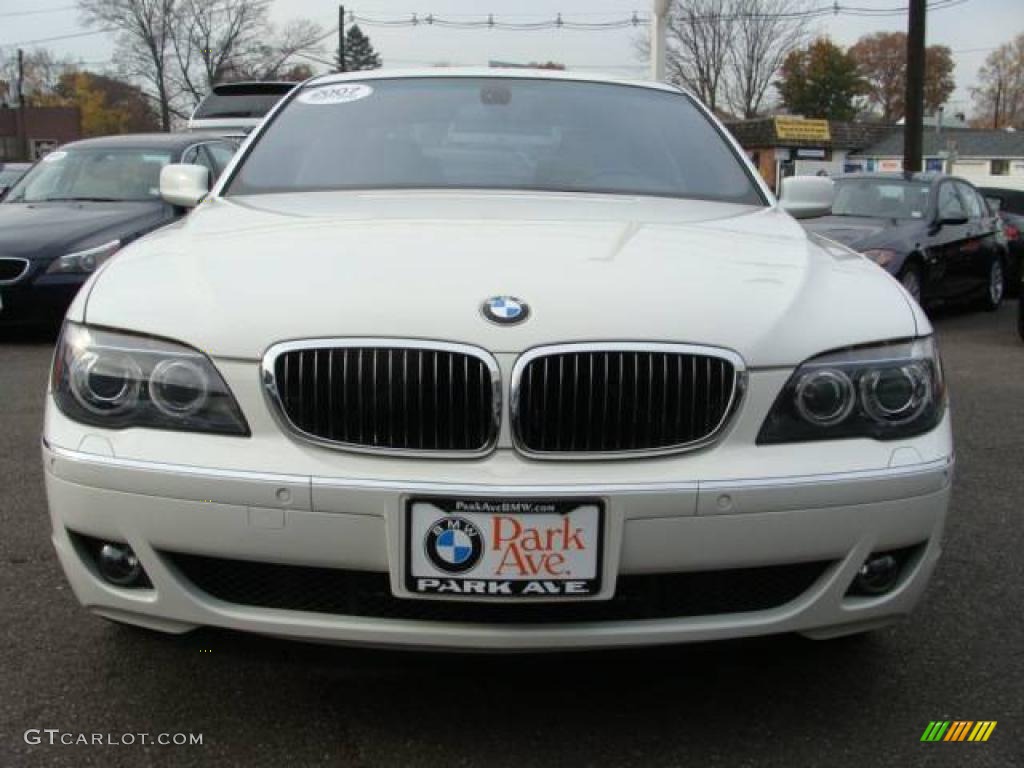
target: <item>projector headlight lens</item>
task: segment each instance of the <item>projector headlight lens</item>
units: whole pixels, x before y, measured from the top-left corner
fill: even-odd
[[[209,385],[208,376],[201,367],[191,360],[183,359],[168,359],[162,361],[155,366],[149,380],[149,394],[154,405],[164,414],[173,417],[189,416],[201,410],[209,395]]]

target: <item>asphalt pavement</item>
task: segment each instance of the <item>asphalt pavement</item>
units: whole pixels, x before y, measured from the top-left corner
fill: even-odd
[[[823,643],[788,637],[623,652],[556,655],[463,655],[373,651],[307,644],[208,630],[177,638],[119,627],[84,613],[70,594],[51,548],[38,445],[52,338],[4,336],[0,346],[0,768],[20,766],[443,766],[641,766],[1024,766],[1024,347],[1015,330],[1015,303],[994,314],[949,311],[935,318],[953,400],[958,460],[954,499],[942,560],[925,600],[911,620],[865,637]],[[920,743],[921,734],[932,720],[996,720],[988,743]],[[202,745],[162,746],[139,741],[175,733],[201,734]],[[49,744],[46,728],[90,741],[95,733],[112,744]]]

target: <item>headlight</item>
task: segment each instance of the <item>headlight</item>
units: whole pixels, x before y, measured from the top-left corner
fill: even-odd
[[[47,274],[88,274],[93,272],[120,249],[122,242],[118,239],[96,247],[64,255],[54,260],[47,269]]]
[[[898,255],[896,251],[889,249],[870,249],[862,252],[863,255],[882,267],[887,267],[896,259]]]
[[[230,390],[210,361],[200,352],[180,344],[148,337],[98,329],[67,322],[61,334],[54,360],[52,388],[56,403],[63,413],[76,421],[112,429],[142,427],[248,436],[250,431]]]
[[[904,438],[929,431],[941,421],[946,401],[940,361],[934,340],[927,339],[852,349],[815,358],[801,365],[791,377],[776,400],[758,435],[757,444],[769,444],[858,437],[867,437],[883,440]]]

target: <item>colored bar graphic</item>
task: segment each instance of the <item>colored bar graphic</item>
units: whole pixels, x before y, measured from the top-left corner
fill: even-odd
[[[921,742],[926,742],[939,741],[949,726],[949,721],[930,721],[921,738]]]
[[[945,740],[952,741],[961,741],[966,737],[969,728],[973,725],[973,721],[956,721],[950,731]]]
[[[976,742],[988,741],[998,721],[930,721],[920,739],[921,742],[961,742],[965,741]]]

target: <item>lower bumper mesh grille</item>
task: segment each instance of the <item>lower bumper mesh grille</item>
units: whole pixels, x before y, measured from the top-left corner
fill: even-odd
[[[714,615],[766,610],[783,605],[800,596],[825,572],[831,562],[816,562],[715,571],[645,575],[619,576],[615,596],[607,601],[536,604],[490,604],[401,599],[392,595],[388,574],[326,568],[272,564],[164,552],[164,556],[173,563],[190,582],[209,595],[230,603],[267,608],[364,617],[428,621],[501,624],[558,623],[634,620]]]

